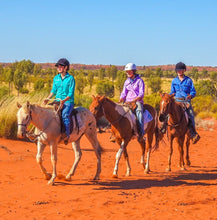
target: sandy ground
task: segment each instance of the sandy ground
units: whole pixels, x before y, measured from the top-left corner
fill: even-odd
[[[180,171],[177,166],[179,157],[177,148],[175,145],[172,161],[172,172],[166,174],[165,170],[167,165],[168,151],[169,148],[167,144],[161,144],[159,150],[155,152],[151,155],[150,167],[152,172],[144,175],[143,168],[139,163],[141,151],[138,144],[134,139],[128,146],[128,150],[132,171],[132,176],[125,178],[126,167],[125,160],[121,158],[119,170],[119,179],[113,179],[112,175],[118,144],[109,142],[110,132],[98,134],[99,141],[105,150],[102,156],[102,168],[101,179],[96,182],[92,181],[96,170],[96,158],[91,146],[84,136],[81,142],[83,155],[75,174],[72,178],[72,182],[67,182],[61,177],[67,174],[72,165],[74,159],[74,155],[70,145],[59,145],[57,171],[60,178],[57,178],[54,186],[48,186],[35,160],[36,152],[36,145],[33,143],[0,139],[0,219],[101,219],[140,219],[138,218],[148,219],[217,219],[217,128],[217,121],[211,129],[205,130],[201,128],[198,130],[201,136],[201,140],[195,145],[190,145],[190,151],[191,167],[187,167],[187,171]],[[50,154],[48,146],[44,153],[44,163],[49,171],[51,171]]]

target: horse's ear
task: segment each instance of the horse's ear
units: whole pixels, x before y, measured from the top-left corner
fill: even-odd
[[[171,94],[171,97],[174,97],[175,95],[175,93]]]
[[[27,101],[27,109],[31,110],[30,109],[30,105],[31,106],[29,101]]]
[[[97,98],[93,95],[92,94],[92,99],[95,100]]]
[[[164,93],[160,93],[161,99],[164,95]]]
[[[17,102],[17,107],[20,108],[23,106],[21,104]]]

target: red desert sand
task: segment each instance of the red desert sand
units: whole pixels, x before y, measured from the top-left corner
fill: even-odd
[[[149,219],[186,219],[217,219],[217,122],[205,131],[203,128],[197,128],[201,138],[197,144],[190,146],[190,154],[191,166],[185,171],[180,171],[178,166],[179,156],[177,147],[175,144],[172,160],[172,172],[166,173],[169,148],[168,142],[161,143],[159,149],[151,154],[150,166],[151,172],[146,175],[140,162],[141,150],[139,144],[133,139],[127,147],[132,170],[132,175],[125,178],[126,166],[123,156],[120,161],[118,176],[119,178],[113,180],[112,175],[115,162],[115,156],[118,149],[118,144],[109,142],[110,133],[108,131],[104,133],[98,133],[98,138],[104,150],[102,157],[102,170],[99,181],[92,181],[96,170],[96,157],[90,144],[85,137],[82,138],[81,145],[83,155],[76,171],[70,182],[65,181],[64,177],[71,167],[74,159],[74,154],[70,145],[59,144],[58,153],[57,171],[58,175],[54,186],[49,186],[43,176],[35,159],[36,153],[36,144],[28,142],[0,139],[0,219],[34,219],[38,220],[71,219],[113,219]],[[43,159],[45,165],[49,172],[51,172],[51,167],[49,147],[47,146],[45,150]]]

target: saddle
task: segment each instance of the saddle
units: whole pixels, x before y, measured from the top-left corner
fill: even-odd
[[[59,109],[60,103],[61,102],[54,101],[48,104],[49,105],[55,106],[54,107],[54,109],[58,114],[60,118],[61,124],[61,133],[64,134],[65,132],[65,126],[63,122],[62,115],[62,109]],[[77,113],[78,113],[77,109],[73,109],[71,113],[69,119],[70,117],[70,135],[73,131],[74,125],[73,116],[75,119],[75,126],[77,129],[77,135],[79,132],[79,125],[77,117]]]

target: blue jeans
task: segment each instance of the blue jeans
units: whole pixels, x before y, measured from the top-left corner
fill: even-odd
[[[66,131],[65,131],[68,137],[69,137],[70,133],[70,118],[69,118],[72,111],[74,107],[74,104],[69,102],[65,102],[62,109],[62,119],[65,126]]]
[[[190,106],[187,110],[188,111],[186,111],[194,127],[195,127],[195,119],[193,109],[191,105]]]
[[[144,124],[143,109],[143,103],[139,102],[136,102],[137,106],[135,112],[136,110],[136,114],[138,122],[138,127],[139,129],[138,134],[142,136],[145,134],[144,128]]]

